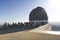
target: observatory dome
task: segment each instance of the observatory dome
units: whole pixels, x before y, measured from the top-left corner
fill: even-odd
[[[29,19],[29,21],[33,21],[40,20],[48,20],[48,17],[46,12],[44,8],[40,7],[38,7],[34,9],[30,12]]]

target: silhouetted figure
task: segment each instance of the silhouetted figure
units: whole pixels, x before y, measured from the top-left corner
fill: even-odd
[[[21,22],[21,27],[24,26],[23,22],[22,24]]]
[[[4,26],[8,26],[8,25],[5,21]]]
[[[19,21],[17,25],[19,28],[21,25],[21,23]]]

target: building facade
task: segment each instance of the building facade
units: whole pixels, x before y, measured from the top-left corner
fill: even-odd
[[[30,12],[29,19],[30,24],[31,23],[35,23],[32,25],[35,26],[44,25],[48,23],[48,17],[46,12],[44,8],[40,7],[38,7],[34,9]]]

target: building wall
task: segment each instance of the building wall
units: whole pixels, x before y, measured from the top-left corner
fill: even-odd
[[[48,23],[48,20],[38,20],[34,21],[29,21],[32,23],[33,22],[34,23],[33,26],[37,26],[44,25]]]

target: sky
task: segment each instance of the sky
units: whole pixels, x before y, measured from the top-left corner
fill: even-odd
[[[17,22],[15,23],[20,22],[25,22],[29,21],[29,15],[32,9],[33,9],[39,6],[44,8],[46,11],[48,15],[49,21],[50,22],[60,22],[60,18],[59,20],[60,16],[60,1],[58,0],[0,0],[0,24],[4,23],[5,22],[12,23],[13,22]]]

